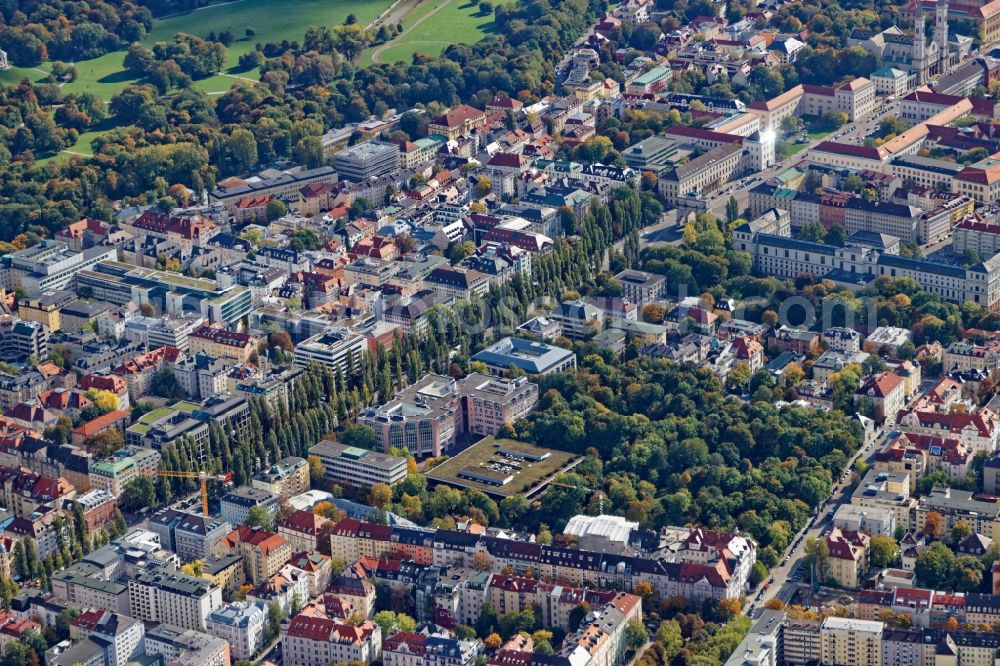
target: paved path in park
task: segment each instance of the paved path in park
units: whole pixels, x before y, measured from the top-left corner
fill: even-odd
[[[449,5],[454,0],[446,0],[408,27],[404,26],[404,31],[397,36],[397,37],[376,49],[372,54],[372,61],[377,64],[381,62],[380,57],[383,52],[397,45],[400,39],[407,34],[407,30],[413,30],[425,21]],[[415,0],[412,1],[408,0],[399,6],[412,5],[409,9],[410,12],[419,3]],[[412,44],[435,44],[442,43],[448,46],[449,42],[419,41],[421,42],[409,42]]]

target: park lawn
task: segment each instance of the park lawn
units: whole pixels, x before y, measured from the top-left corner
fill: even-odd
[[[418,9],[405,19],[403,35],[380,55],[381,62],[409,62],[416,52],[434,55],[440,54],[448,45],[456,43],[469,44],[476,42],[496,30],[492,15],[484,15],[479,10],[479,2],[467,0],[425,0]],[[370,52],[363,55],[362,64],[371,63]],[[510,0],[499,0],[496,4],[505,3]]]
[[[806,132],[810,140],[811,141],[821,140],[830,134],[830,130],[815,130]]]
[[[200,89],[211,95],[219,95],[225,93],[239,80],[230,76],[216,75],[205,79],[193,81],[193,87]]]
[[[805,150],[809,145],[809,143],[794,143],[792,144],[788,144],[788,148],[785,157],[789,157]]]
[[[39,158],[35,162],[43,164],[56,159],[62,159],[67,158],[73,155],[84,157],[92,156],[95,152],[92,142],[103,135],[108,131],[113,128],[112,121],[109,119],[97,127],[79,135],[75,144],[57,153]]]
[[[412,25],[420,20],[444,2],[448,2],[453,0],[420,0],[418,3],[403,20],[404,32],[405,37],[408,26]],[[372,55],[378,46],[364,49],[359,59],[359,65],[362,67],[368,66],[374,63]],[[385,58],[383,53],[382,62],[389,62],[393,61]],[[395,46],[388,49],[384,54],[394,50]],[[394,58],[397,62],[401,58]],[[409,61],[409,57],[405,60]]]
[[[77,78],[72,82],[67,83],[62,86],[63,94],[90,92],[98,95],[106,102],[128,85],[140,80],[122,68],[122,64],[124,56],[124,51],[116,51],[96,58],[75,63],[77,70]]]
[[[354,13],[359,22],[368,23],[390,4],[391,0],[349,0],[342,2],[330,2],[326,0],[237,0],[220,4],[210,5],[193,11],[154,20],[153,28],[142,43],[150,49],[155,42],[170,40],[178,31],[205,37],[212,31],[218,33],[229,29],[239,38],[227,48],[226,72],[257,79],[260,71],[236,72],[239,56],[253,49],[257,42],[279,41],[284,39],[301,41],[309,25],[334,25],[343,22],[349,13]],[[64,93],[94,92],[107,102],[127,85],[139,81],[123,69],[124,49],[89,60],[75,62],[78,74],[76,81],[63,85]],[[229,89],[236,80],[228,77],[215,76],[194,84],[207,92],[222,92]],[[0,82],[7,83],[20,81],[26,75],[34,81],[45,76],[34,69],[13,68],[0,74]],[[244,33],[249,26],[256,34],[248,40]]]
[[[33,68],[11,67],[6,70],[0,71],[0,84],[5,85],[11,85],[18,84],[26,78],[34,83],[38,83],[48,76],[43,70],[47,70],[49,63],[44,63],[37,68]]]
[[[348,0],[344,1],[314,0],[237,0],[208,6],[197,10],[156,20],[152,30],[143,42],[148,48],[157,41],[171,40],[177,32],[185,32],[204,37],[210,32],[232,31],[238,39],[227,48],[226,68],[237,68],[239,56],[253,49],[258,42],[289,40],[301,42],[308,26],[332,26],[343,22],[352,12],[360,23],[367,24],[390,4],[392,0]],[[252,38],[245,38],[246,28],[251,28],[255,33]]]

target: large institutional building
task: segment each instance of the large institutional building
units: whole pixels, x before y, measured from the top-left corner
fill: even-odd
[[[855,288],[862,287],[878,277],[908,277],[917,281],[923,289],[937,294],[946,300],[958,303],[969,301],[987,307],[1000,307],[1000,254],[966,268],[899,256],[899,239],[891,235],[868,232],[858,232],[849,237],[845,245],[841,247],[791,238],[789,232],[790,225],[774,221],[786,219],[787,213],[782,210],[771,210],[761,217],[738,227],[734,232],[734,248],[751,254],[754,273],[782,278],[794,278],[804,274],[819,276]]]

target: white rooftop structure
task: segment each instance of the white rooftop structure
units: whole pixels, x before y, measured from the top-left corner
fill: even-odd
[[[862,619],[833,617],[832,616],[824,619],[821,626],[822,630],[835,631],[849,631],[866,633],[879,634],[883,631],[885,624],[880,621],[860,620]]]
[[[578,536],[582,541],[586,538],[595,538],[622,544],[627,544],[631,532],[638,528],[638,523],[629,521],[622,517],[610,515],[591,516],[585,515],[576,515],[570,519],[563,534]]]
[[[310,511],[320,502],[333,500],[334,496],[330,493],[320,490],[312,489],[289,499],[289,503],[293,509]]]

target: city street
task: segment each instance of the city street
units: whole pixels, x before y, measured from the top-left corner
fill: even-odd
[[[884,426],[877,433],[872,443],[858,451],[848,464],[846,473],[837,480],[829,499],[819,507],[817,515],[809,522],[805,528],[795,535],[780,565],[773,568],[770,573],[774,581],[760,600],[755,596],[748,606],[746,612],[752,615],[757,608],[762,608],[767,601],[776,597],[787,603],[791,600],[799,584],[809,584],[809,571],[804,559],[806,540],[811,537],[816,539],[830,527],[829,510],[836,511],[842,504],[849,504],[853,490],[850,486],[851,476],[855,462],[863,456],[866,461],[870,463],[876,452],[883,447],[890,430]],[[801,577],[797,580],[791,579],[794,572],[801,564]]]

